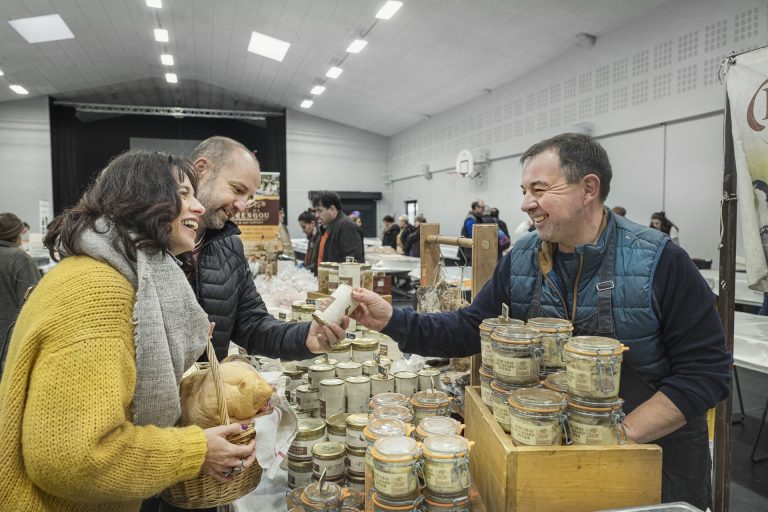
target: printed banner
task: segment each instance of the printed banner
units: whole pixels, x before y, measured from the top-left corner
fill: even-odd
[[[737,174],[738,211],[746,262],[747,284],[753,290],[768,292],[768,192],[768,49],[759,49],[735,57],[735,63],[729,68],[727,76],[727,92],[730,104],[734,150]]]
[[[237,224],[241,231],[240,237],[243,242],[245,255],[251,263],[257,263],[258,273],[276,274],[277,268],[277,255],[282,249],[279,239],[279,198],[280,188],[279,173],[273,173],[261,172],[261,186],[247,201],[245,210],[233,216],[233,221]]]

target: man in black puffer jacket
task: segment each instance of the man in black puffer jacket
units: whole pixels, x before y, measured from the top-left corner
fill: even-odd
[[[198,240],[192,255],[193,266],[187,265],[188,274],[199,302],[212,321],[216,323],[213,340],[217,355],[220,359],[226,356],[230,340],[245,349],[249,353],[281,358],[287,360],[306,359],[330,349],[330,345],[345,337],[344,330],[337,326],[332,330],[315,323],[287,323],[276,319],[269,314],[255,286],[243,249],[238,227],[229,219],[236,213],[244,210],[247,198],[258,189],[260,178],[259,164],[254,155],[238,142],[224,137],[212,137],[202,142],[193,152],[191,158],[199,176],[198,199],[206,209],[197,228]]]

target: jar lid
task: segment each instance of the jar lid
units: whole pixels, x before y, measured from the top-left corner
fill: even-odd
[[[402,405],[407,404],[409,400],[405,395],[399,393],[389,392],[384,393],[380,393],[375,395],[371,398],[370,404],[373,408],[384,405]]]
[[[380,357],[379,360],[379,365],[388,367],[391,366],[392,361],[389,358],[385,357]]]
[[[302,495],[302,502],[309,505],[313,503],[326,503],[338,500],[341,496],[341,489],[339,485],[333,482],[325,481],[322,487],[320,487],[320,482],[314,482],[306,486]]]
[[[573,332],[573,326],[571,322],[565,319],[560,318],[540,317],[528,319],[527,326],[538,330],[541,332],[550,333],[558,333]]]
[[[544,387],[564,394],[567,390],[567,371],[558,371],[548,375],[542,383]]]
[[[285,368],[287,369],[283,369],[283,374],[293,380],[301,378],[302,374],[306,371],[298,368],[289,369]]]
[[[497,380],[493,380],[490,385],[491,389],[494,391],[507,394],[511,392],[512,390],[521,388],[522,387],[512,384],[505,383]]]
[[[351,344],[351,342],[347,341],[342,341],[331,347],[330,353],[335,353],[344,352],[350,350]]]
[[[374,360],[367,360],[362,363],[363,368],[364,367],[378,367],[378,362]]]
[[[447,393],[441,391],[429,390],[424,390],[415,393],[411,399],[411,403],[415,406],[425,406],[438,407],[449,403],[450,399]]]
[[[316,311],[316,305],[314,304],[303,304],[300,309],[306,312],[312,312]]]
[[[385,437],[376,441],[373,448],[381,455],[387,458],[412,457],[418,457],[420,454],[420,449],[416,441],[412,438],[404,436],[395,436],[391,437]]]
[[[623,399],[619,398],[604,400],[592,400],[570,395],[566,395],[567,404],[569,408],[571,408],[587,412],[604,413],[617,412],[621,410],[624,402]]]
[[[394,378],[406,379],[415,379],[417,378],[417,374],[413,372],[407,371],[401,371],[394,373]]]
[[[332,428],[338,430],[345,430],[346,426],[346,420],[350,413],[339,413],[334,415],[327,418],[326,423],[328,428]]]
[[[376,373],[370,377],[371,380],[384,381],[386,381],[394,379],[394,376],[390,375],[389,374],[385,375],[378,373]]]
[[[541,343],[541,336],[540,332],[529,327],[513,326],[502,326],[493,330],[491,334],[491,340],[499,343],[513,345],[528,345],[534,343]]]
[[[309,371],[316,372],[323,372],[332,371],[336,369],[333,365],[325,363],[316,363],[308,367]]]
[[[427,376],[431,377],[433,376],[440,375],[440,370],[432,368],[425,368],[423,369],[418,371],[418,375],[421,376]]]
[[[434,456],[447,455],[451,456],[465,453],[469,451],[469,446],[468,442],[464,437],[454,434],[438,434],[427,437],[423,442],[423,448],[425,455],[429,454]]]
[[[312,470],[312,459],[302,460],[298,460],[288,457],[288,462],[287,464],[289,468],[293,468],[301,470]]]
[[[361,270],[370,270],[372,269],[372,265],[370,264],[361,264]]]
[[[376,437],[381,437],[404,436],[407,431],[406,423],[401,420],[389,418],[378,418],[371,420],[366,428],[366,431]]]
[[[299,301],[293,301],[292,303],[292,307],[303,307],[305,304],[306,306],[306,301],[302,300],[297,300]]]
[[[378,340],[373,339],[369,338],[357,338],[351,341],[352,349],[354,351],[367,351],[376,350],[379,344]]]
[[[316,443],[312,448],[312,457],[321,460],[331,460],[343,457],[346,451],[344,444],[338,442],[328,441]]]
[[[340,263],[338,262],[329,262],[328,264],[330,267],[338,269],[338,268],[340,265]]]
[[[374,504],[374,508],[378,511],[407,512],[414,512],[420,510],[418,506],[421,500],[421,496],[410,499],[404,499],[393,501],[386,500],[379,496],[377,492],[374,489],[371,493],[371,500]]]
[[[424,437],[427,435],[442,434],[458,434],[461,427],[461,423],[454,419],[449,417],[439,416],[433,416],[422,419],[417,428],[417,432]]]
[[[483,319],[479,327],[480,330],[484,332],[490,332],[497,328],[501,326],[524,326],[524,322],[522,320],[511,318],[507,318],[501,316],[497,317],[494,317]]]
[[[347,470],[346,474],[348,482],[363,483],[365,482],[365,475],[364,473],[360,474],[357,474],[354,472]]]
[[[310,384],[302,384],[296,387],[297,394],[298,393],[317,393],[319,389],[313,388],[312,388]]]
[[[320,267],[330,267],[332,264],[332,262],[322,262],[321,264],[320,262]]]
[[[339,386],[344,384],[344,380],[337,378],[328,378],[320,380],[320,384],[322,386],[327,386],[325,387],[334,386]]]
[[[492,378],[494,377],[494,373],[493,369],[488,367],[484,365],[483,365],[479,368],[478,372],[480,376],[488,378]]]
[[[367,415],[362,413],[357,413],[348,415],[346,419],[346,426],[355,430],[361,430],[369,424],[369,419]]]
[[[298,423],[298,428],[297,439],[311,439],[323,434],[325,430],[325,421],[319,418],[301,418]]]
[[[347,383],[354,384],[363,384],[371,381],[371,377],[363,375],[359,375],[357,376],[351,376],[346,378],[345,380]]]
[[[339,368],[344,369],[355,369],[362,368],[362,364],[358,362],[352,361],[343,361],[336,364],[336,368],[339,369]]]
[[[596,336],[577,336],[571,338],[564,346],[565,350],[572,353],[591,356],[596,356],[621,355],[626,347],[618,340],[611,338]]]
[[[555,413],[560,412],[565,404],[564,396],[557,392],[544,388],[522,388],[513,390],[508,397],[508,404],[512,407],[526,412]]]
[[[470,495],[460,496],[455,498],[438,495],[434,495],[429,492],[425,491],[424,496],[424,501],[432,507],[440,508],[444,508],[448,511],[452,512],[456,510],[460,510],[468,504],[470,500]]]
[[[386,418],[397,419],[408,423],[412,420],[413,416],[411,412],[407,407],[400,405],[382,405],[373,409],[373,416],[377,418]]]

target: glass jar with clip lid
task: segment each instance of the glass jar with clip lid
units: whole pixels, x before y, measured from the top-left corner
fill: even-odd
[[[467,495],[470,489],[469,442],[464,438],[456,434],[444,435],[437,435],[428,436],[423,442],[422,451],[426,488],[434,495],[455,497]]]
[[[481,348],[481,357],[482,365],[492,369],[493,367],[493,351],[490,337],[493,330],[502,326],[515,326],[520,327],[524,326],[524,321],[503,316],[501,316],[484,319],[481,323],[479,329]]]
[[[573,326],[571,322],[565,319],[557,318],[540,317],[528,319],[526,326],[536,330],[542,335],[543,355],[542,362],[546,372],[556,371],[565,368],[566,364],[564,352],[564,346],[571,337],[573,330]]]
[[[567,410],[570,435],[573,444],[588,445],[609,445],[624,444],[626,437],[623,427],[624,414],[622,408],[623,402],[621,398],[601,401],[590,400],[574,396],[567,396],[568,406]]]
[[[510,431],[513,442],[518,445],[529,445],[546,446],[559,445],[563,443],[564,427],[567,435],[567,418],[565,414],[566,402],[562,394],[543,388],[525,388],[512,391],[508,399],[510,422]],[[566,445],[571,443],[566,437]]]
[[[495,329],[491,334],[491,339],[493,351],[494,379],[503,383],[515,385],[525,385],[538,384],[541,359],[543,352],[540,333],[534,329],[523,327],[510,327],[506,326]]]
[[[623,352],[629,349],[615,339],[596,336],[578,336],[570,339],[565,345],[568,394],[586,399],[597,400],[603,400],[614,399],[618,397]]]

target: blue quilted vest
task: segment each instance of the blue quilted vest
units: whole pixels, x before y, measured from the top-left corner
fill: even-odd
[[[588,244],[575,246],[576,257],[581,259],[582,269],[578,284],[578,297],[574,325],[574,335],[596,335],[617,338],[631,349],[624,354],[625,361],[638,371],[646,381],[654,382],[670,374],[669,365],[665,357],[660,332],[660,324],[652,306],[653,296],[652,286],[653,278],[661,253],[669,238],[659,231],[636,224],[606,209],[607,224],[595,245]],[[511,251],[510,316],[525,320],[534,317],[553,317],[570,319],[571,311],[565,311],[561,291],[556,284],[558,279],[554,270],[543,276],[537,257],[537,252],[544,249],[535,231],[517,241]],[[572,307],[572,296],[567,303]]]

